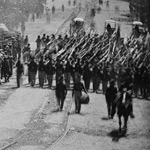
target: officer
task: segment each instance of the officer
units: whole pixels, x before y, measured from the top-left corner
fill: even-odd
[[[106,90],[105,96],[106,100],[107,107],[108,113],[108,118],[111,118],[112,106],[117,94],[117,89],[114,85],[115,83],[113,79],[110,81],[110,85]]]
[[[54,69],[51,58],[49,56],[48,58],[48,62],[46,64],[46,72],[48,83],[49,88],[52,88],[52,83],[53,79]]]
[[[43,55],[40,60],[38,69],[39,77],[39,85],[42,89],[44,85],[45,71],[45,65],[43,59]]]
[[[56,85],[56,92],[57,102],[59,106],[59,110],[62,111],[64,103],[67,93],[67,87],[65,83],[63,81],[63,76],[60,76]]]
[[[35,81],[37,70],[37,64],[34,59],[34,57],[31,57],[31,60],[28,64],[29,75],[30,83],[32,87],[35,85]]]

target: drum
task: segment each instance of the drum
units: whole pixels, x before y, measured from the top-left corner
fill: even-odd
[[[90,100],[90,99],[88,94],[84,93],[84,95],[83,93],[80,99],[80,103],[83,104],[88,104]]]

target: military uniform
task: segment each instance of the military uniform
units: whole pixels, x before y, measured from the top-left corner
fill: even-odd
[[[60,76],[56,85],[56,92],[57,102],[59,106],[59,110],[61,111],[63,109],[64,101],[66,97],[67,93],[67,87],[65,83],[63,82],[63,78],[64,77]]]
[[[107,106],[108,113],[108,117],[111,118],[112,109],[114,100],[115,100],[117,93],[117,89],[114,85],[114,81],[112,79],[110,82],[110,85],[107,89],[105,94]]]
[[[43,59],[42,57],[39,63],[38,71],[39,75],[39,85],[42,89],[44,85],[45,71],[45,66],[43,60]]]

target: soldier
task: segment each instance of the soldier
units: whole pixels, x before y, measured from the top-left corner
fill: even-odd
[[[34,57],[31,57],[31,60],[28,65],[29,74],[27,75],[29,75],[30,83],[32,87],[35,85],[35,81],[37,70],[37,64],[34,59]]]
[[[58,81],[58,79],[63,73],[63,67],[61,63],[60,58],[58,58],[56,64],[56,85]]]
[[[9,79],[11,75],[11,70],[9,62],[8,57],[9,56],[5,55],[4,60],[2,63],[2,69],[5,80],[5,82],[9,82]]]
[[[110,71],[110,79],[111,79],[115,80],[113,81],[116,82],[116,76],[117,74],[113,65]]]
[[[134,79],[133,77],[133,82],[134,88],[133,86],[135,98],[139,97],[138,96],[139,88],[140,87],[139,84],[140,86],[139,82],[141,79],[140,75],[140,71],[139,68],[135,68]]]
[[[111,80],[110,83],[110,85],[106,90],[105,96],[107,105],[108,117],[109,118],[111,118],[112,108],[112,106],[117,94],[117,88],[113,85],[115,84],[114,80]]]
[[[147,98],[148,94],[148,89],[149,77],[148,70],[144,65],[141,69],[142,76],[140,77],[142,77],[141,80],[141,93],[143,98]]]
[[[67,89],[66,85],[63,81],[63,76],[60,76],[56,85],[56,92],[57,102],[59,106],[59,110],[62,111],[64,103],[64,101],[66,97],[67,93]]]
[[[102,86],[103,94],[105,94],[107,87],[107,86],[109,79],[108,69],[106,64],[104,64],[103,69],[102,82]]]
[[[41,43],[44,48],[45,46],[46,34],[43,34],[42,38],[41,39]]]
[[[90,67],[88,63],[88,62],[86,62],[86,66],[85,64],[83,71],[84,69],[83,78],[85,85],[85,87],[88,92],[90,85],[90,84],[92,73],[91,69],[90,71]]]
[[[76,4],[76,0],[74,0],[73,3],[74,7]]]
[[[69,60],[68,60],[65,67],[65,80],[67,87],[67,89],[70,88],[70,84],[71,74],[71,65]]]
[[[24,73],[24,70],[23,65],[19,57],[18,59],[15,66],[16,68],[16,74],[17,78],[16,76],[17,82],[17,87],[19,88],[20,87],[22,74]]]
[[[21,24],[21,31],[23,36],[24,36],[25,28],[25,23],[24,20]]]
[[[109,8],[109,1],[106,1],[106,8]]]
[[[35,42],[37,43],[37,50],[40,50],[41,46],[41,41],[42,43],[41,39],[39,34]]]
[[[24,40],[24,45],[25,47],[28,43],[29,41],[28,36],[27,34]]]
[[[64,4],[62,4],[62,10],[64,13]]]
[[[48,62],[46,64],[46,72],[48,83],[49,88],[52,88],[52,83],[53,79],[54,69],[51,58],[49,56],[48,58]]]
[[[83,75],[82,74],[82,70],[83,72],[82,67],[81,60],[79,59],[77,59],[77,61],[75,65],[75,74]]]
[[[92,78],[93,84],[93,92],[97,92],[97,91],[99,87],[97,84],[98,84],[99,81],[100,83],[99,78],[99,73],[98,66],[99,65],[95,64],[93,70]]]
[[[68,3],[69,7],[71,5],[71,1],[69,0]]]
[[[46,23],[49,24],[50,24],[50,11],[49,8],[46,14]]]
[[[84,85],[81,81],[81,76],[79,75],[78,74],[75,78],[75,83],[74,84],[72,96],[73,94],[75,98],[75,113],[80,113],[81,109],[81,104],[80,99],[82,95],[82,91],[83,89],[86,94],[87,92]]]
[[[48,37],[47,35],[45,42],[47,46],[47,43],[51,42],[50,41],[49,35]]]
[[[25,62],[29,60],[30,52],[31,52],[30,48],[30,44],[28,44],[28,45],[24,47],[22,51],[23,55],[23,61]]]
[[[95,17],[95,15],[96,13],[94,8],[92,8],[91,11],[91,17]]]
[[[3,58],[2,49],[0,49],[0,86],[1,84],[1,78],[2,76],[1,77],[2,73],[2,66]]]
[[[32,13],[31,21],[33,21],[34,23],[35,19],[35,15],[36,14]]]
[[[43,59],[43,57],[42,55],[40,60],[38,69],[39,73],[39,87],[43,88],[44,84],[45,72],[45,67]]]
[[[52,9],[52,14],[56,13],[55,12],[55,6],[53,6]]]

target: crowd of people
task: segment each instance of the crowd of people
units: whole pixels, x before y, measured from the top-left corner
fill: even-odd
[[[38,73],[38,83],[40,88],[42,88],[47,84],[50,89],[53,89],[54,79],[56,79],[56,94],[61,111],[63,109],[63,105],[67,91],[73,88],[73,94],[75,94],[76,108],[76,112],[80,114],[81,107],[81,103],[79,103],[79,97],[81,97],[81,92],[83,89],[85,93],[91,92],[97,93],[108,94],[108,85],[116,85],[118,91],[124,84],[124,88],[128,88],[132,85],[132,89],[135,97],[143,96],[141,98],[148,98],[150,95],[150,72],[149,61],[147,55],[145,55],[145,51],[149,53],[147,45],[139,42],[132,37],[128,39],[127,43],[125,45],[119,38],[119,33],[114,33],[110,32],[111,27],[107,27],[106,32],[102,35],[94,33],[88,33],[82,32],[81,34],[68,36],[68,35],[63,36],[60,34],[57,38],[54,34],[50,35],[43,34],[43,36],[38,35],[36,42],[37,45],[34,56],[31,51],[28,36],[22,39],[16,38],[11,40],[11,42],[7,41],[1,48],[0,55],[1,55],[0,60],[1,79],[4,78],[5,82],[9,82],[9,78],[11,77],[13,70],[13,66],[17,68],[17,87],[20,87],[20,80],[21,76],[24,72],[22,62],[28,66],[28,80],[30,85],[34,87],[36,83],[36,76]],[[110,106],[108,103],[108,114],[110,118]]]
[[[17,58],[21,56],[21,50],[23,46],[23,42],[22,38],[18,35],[15,36],[17,37],[9,37],[2,40],[1,38],[0,43],[0,84],[3,77],[5,82],[9,82],[9,78],[12,76],[13,72],[13,66],[17,60]]]
[[[133,62],[130,55],[128,60],[124,64],[120,62],[116,64],[115,60],[101,59],[105,57],[98,57],[104,55],[101,53],[102,47],[99,47],[99,51],[97,52],[94,46],[95,44],[97,47],[97,43],[103,39],[98,35],[80,35],[80,37],[73,37],[66,35],[63,38],[60,34],[57,39],[53,33],[51,36],[45,34],[44,33],[42,37],[38,36],[36,41],[37,45],[37,48],[34,55],[29,55],[25,62],[28,66],[28,76],[29,82],[33,88],[34,84],[35,86],[37,72],[38,73],[39,87],[43,88],[45,84],[51,89],[53,89],[54,81],[54,77],[56,80],[56,88],[60,81],[65,82],[66,88],[60,88],[61,90],[65,89],[64,93],[68,90],[73,88],[71,82],[76,83],[76,79],[83,80],[84,86],[79,88],[81,93],[84,88],[87,93],[90,92],[101,93],[100,90],[104,94],[106,94],[108,85],[110,84],[113,78],[114,84],[119,89],[123,83],[126,88],[132,84],[132,89],[135,97],[143,96],[141,98],[148,98],[150,94],[150,89],[149,85],[150,73],[148,66],[144,65],[138,65],[137,62]],[[88,43],[85,38],[91,38],[91,41]],[[88,49],[92,44],[93,48],[89,51]],[[85,47],[86,51],[79,51]],[[142,51],[144,51],[146,47],[142,47]],[[76,51],[69,51],[74,48]],[[63,106],[61,104],[61,111]],[[103,51],[106,53],[106,49]],[[91,90],[91,86],[92,84],[92,92]],[[30,49],[28,51],[30,54]],[[63,100],[66,98],[64,96]],[[80,112],[80,109],[77,111]]]
[[[23,25],[24,22],[28,21],[30,15],[35,14],[37,15],[37,19],[38,18],[43,14],[44,8],[45,0],[31,0],[33,1],[27,0],[13,1],[9,1],[7,0],[5,1],[0,1],[0,13],[1,11],[0,21],[4,23],[10,30],[17,30],[20,24]]]

